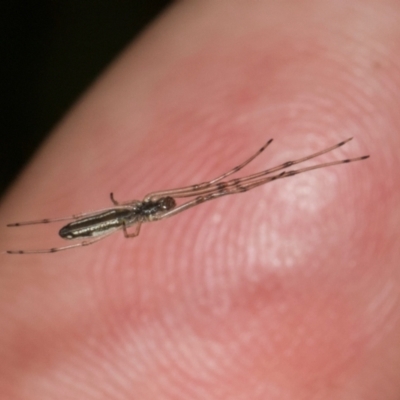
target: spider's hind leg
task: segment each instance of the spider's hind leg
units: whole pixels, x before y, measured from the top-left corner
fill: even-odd
[[[109,235],[105,235],[91,240],[84,241],[70,245],[60,247],[56,247],[47,249],[29,250],[10,250],[6,251],[6,253],[11,254],[32,254],[49,253],[53,253],[78,247],[81,247],[90,245],[97,242],[102,239]]]

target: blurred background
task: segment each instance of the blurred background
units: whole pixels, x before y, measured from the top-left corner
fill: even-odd
[[[52,128],[109,63],[123,50],[126,45],[166,8],[173,0],[82,0],[78,1],[56,0],[0,0],[0,46],[1,51],[0,76],[1,87],[0,176],[0,194],[4,194],[7,187],[19,173]]]

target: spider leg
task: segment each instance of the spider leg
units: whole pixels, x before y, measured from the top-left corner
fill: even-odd
[[[260,172],[241,179],[239,180],[250,178],[255,178],[258,176],[264,176],[278,171],[289,167],[294,165],[302,163],[306,161],[327,153],[337,148],[342,146],[354,138],[350,138],[335,145],[305,157],[304,157],[290,161],[285,162],[277,166]],[[347,160],[341,160],[333,163],[338,164],[348,162]],[[356,161],[363,158],[357,157],[359,158],[351,159],[351,161]],[[320,167],[326,166],[326,163],[320,165],[319,163]],[[314,166],[313,170],[314,168],[318,166]]]
[[[115,200],[113,192],[110,193],[110,198],[112,202],[114,205],[118,205],[120,204],[119,202]]]
[[[205,183],[205,184],[210,185],[212,185],[235,173],[241,170],[258,156],[272,143],[273,139],[270,139],[252,156],[239,165],[235,167],[229,171],[210,181],[206,182]]]
[[[266,178],[266,174],[267,175],[271,174],[270,170],[263,171],[240,179],[235,179],[228,181],[225,185],[227,189],[237,186],[245,186],[249,184],[253,184],[256,182],[261,182],[261,184],[268,182],[272,180],[280,179],[286,177],[313,170],[327,167],[337,165],[358,161],[363,160],[369,158],[369,154],[365,156],[357,157],[358,158],[347,159],[336,161],[319,164],[295,170],[284,171],[279,174]]]
[[[110,193],[110,198],[113,204],[117,206],[132,205],[136,204],[142,202],[138,200],[132,200],[124,202],[120,202],[116,200],[115,199],[113,192]]]
[[[164,219],[173,216],[190,208],[212,199],[207,199],[206,196],[199,196],[194,199],[180,205],[169,211],[164,212],[153,215],[149,220],[150,221],[156,221]]]
[[[125,223],[122,225],[125,238],[133,238],[139,235],[140,231],[141,223],[138,223],[134,232],[132,233],[128,233],[127,228]]]
[[[108,233],[91,240],[87,240],[77,243],[70,245],[60,247],[56,247],[48,249],[26,250],[10,250],[6,251],[6,253],[11,254],[25,254],[48,253],[52,253],[66,250],[78,247],[87,246],[97,242],[105,238],[111,234],[115,232],[116,231],[112,231]]]
[[[184,187],[180,188],[162,191],[153,192],[146,195],[143,201],[157,200],[161,197],[169,196],[172,197],[190,197],[191,195],[185,193],[192,193],[200,189],[206,188],[241,170],[265,150],[274,139],[270,139],[254,154],[249,158],[244,161],[244,162],[225,173],[207,182],[202,183]]]
[[[75,220],[85,216],[89,216],[93,214],[93,215],[100,211],[105,211],[106,209],[105,210],[101,210],[91,213],[93,212],[86,212],[72,215],[67,217],[53,218],[46,218],[38,220],[27,221],[12,223],[7,224],[7,227],[15,227],[28,225],[41,224],[51,223],[56,222],[68,220]]]
[[[199,204],[227,195],[235,194],[247,191],[272,181],[299,174],[305,172],[326,167],[363,160],[368,158],[370,156],[364,156],[356,158],[335,161],[316,165],[295,170],[283,171],[281,173],[271,176],[264,176],[271,173],[269,170],[240,179],[233,179],[227,182],[222,186],[216,185],[211,188],[204,189],[203,194],[169,211],[155,215],[151,220],[152,221],[164,219],[175,215]],[[265,174],[263,176],[259,174]]]
[[[244,179],[244,178],[237,179],[226,182],[220,182],[221,178],[226,177],[233,173],[231,171],[209,182],[204,183],[183,188],[161,192],[156,192],[145,197],[146,200],[149,196],[153,196],[156,198],[160,196],[168,195],[175,198],[196,196],[212,192],[217,188],[222,188],[229,182],[238,181]],[[283,163],[277,166],[249,176],[247,178],[252,179],[270,174],[289,167],[306,161],[312,159],[329,152],[337,148],[342,146],[353,139],[349,138],[330,147],[304,157]],[[239,167],[246,165],[247,160],[242,164]],[[259,154],[263,148],[261,148],[257,154]],[[270,140],[264,147],[268,146]],[[254,159],[254,155],[252,159]]]
[[[210,200],[212,200],[222,196],[236,193],[245,191],[250,189],[245,188],[241,189],[236,187],[229,191],[225,190],[221,191],[214,191],[204,196],[199,196],[194,199],[187,202],[169,211],[157,214],[151,217],[151,221],[155,221],[167,218],[175,215],[188,209]],[[268,178],[271,179],[272,177]]]
[[[347,163],[362,160],[367,158],[370,156],[364,156],[356,158],[330,162],[316,165],[296,170],[296,173],[292,171],[285,171],[285,173],[272,176],[271,179],[266,179],[266,175],[271,174],[271,171],[276,172],[287,167],[280,166],[265,170],[242,178],[232,179],[228,181],[218,183],[191,193],[184,196],[179,194],[175,197],[180,197],[201,196],[210,194],[217,192],[231,191],[235,187],[243,187],[249,184],[253,184],[255,182],[262,182],[261,184],[280,178],[291,176],[298,173],[326,167],[334,165]],[[297,160],[293,163],[297,164]]]
[[[101,209],[94,211],[85,212],[71,215],[67,217],[53,218],[48,218],[37,220],[27,221],[12,223],[5,225],[8,227],[16,227],[29,225],[40,224],[44,224],[63,221],[70,220],[75,220],[79,219],[83,217],[89,217],[94,216],[101,213],[118,208],[124,208],[124,205],[133,204],[141,201],[135,200],[123,203],[115,202],[116,207],[109,207]]]

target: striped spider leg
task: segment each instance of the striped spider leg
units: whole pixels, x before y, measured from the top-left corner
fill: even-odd
[[[170,217],[197,205],[222,196],[244,192],[269,182],[316,169],[368,159],[369,155],[324,163],[293,170],[286,170],[291,166],[302,163],[338,148],[349,142],[352,137],[335,145],[312,154],[292,161],[288,161],[272,168],[240,178],[225,180],[228,176],[236,173],[246,166],[266,149],[272,141],[271,139],[253,155],[242,163],[225,173],[209,181],[185,187],[149,193],[142,201],[136,200],[121,203],[115,200],[113,193],[109,194],[114,207],[112,207],[92,212],[73,215],[69,217],[52,219],[46,219],[9,224],[9,227],[49,223],[67,220],[74,220],[59,230],[60,237],[67,240],[80,239],[80,243],[64,246],[38,250],[11,250],[6,252],[12,254],[52,253],[77,247],[90,245],[110,235],[118,230],[122,230],[126,238],[137,237],[140,231],[141,224],[145,222],[152,222]],[[176,204],[176,198],[194,198],[180,205]],[[130,234],[127,228],[135,225],[135,230]]]
[[[222,196],[244,192],[274,180],[280,179],[316,169],[368,159],[370,155],[319,164],[295,170],[286,170],[271,176],[266,176],[273,173],[317,157],[340,147],[352,140],[354,138],[349,138],[337,144],[308,156],[291,161],[285,162],[275,167],[241,178],[223,181],[223,179],[232,174],[236,173],[261,153],[272,141],[272,139],[267,142],[257,153],[243,163],[224,174],[210,181],[190,186],[163,191],[153,192],[144,197],[144,201],[152,201],[170,196],[174,199],[178,198],[195,197],[194,199],[161,214],[153,215],[152,221],[166,218],[174,215],[187,209],[202,203]]]

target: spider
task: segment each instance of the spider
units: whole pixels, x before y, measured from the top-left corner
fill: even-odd
[[[209,181],[189,186],[162,191],[152,192],[146,195],[143,200],[135,200],[119,203],[111,192],[110,196],[113,206],[105,209],[73,215],[65,218],[46,219],[7,224],[8,228],[36,224],[43,224],[67,220],[74,220],[60,229],[59,236],[66,240],[81,239],[80,243],[46,249],[26,250],[10,250],[6,253],[14,254],[52,253],[77,247],[93,244],[117,231],[122,230],[126,238],[131,238],[139,235],[141,225],[145,222],[151,222],[171,217],[181,212],[205,202],[224,196],[248,191],[266,183],[316,169],[341,164],[367,159],[370,155],[319,164],[295,170],[285,170],[287,168],[322,155],[340,147],[353,139],[349,138],[335,145],[302,158],[286,162],[272,168],[237,179],[223,180],[229,176],[238,172],[264,151],[271,144],[272,139],[268,140],[256,153],[242,163],[225,173]],[[179,198],[193,198],[179,206],[175,201]],[[135,226],[134,231],[129,233],[127,227]]]

